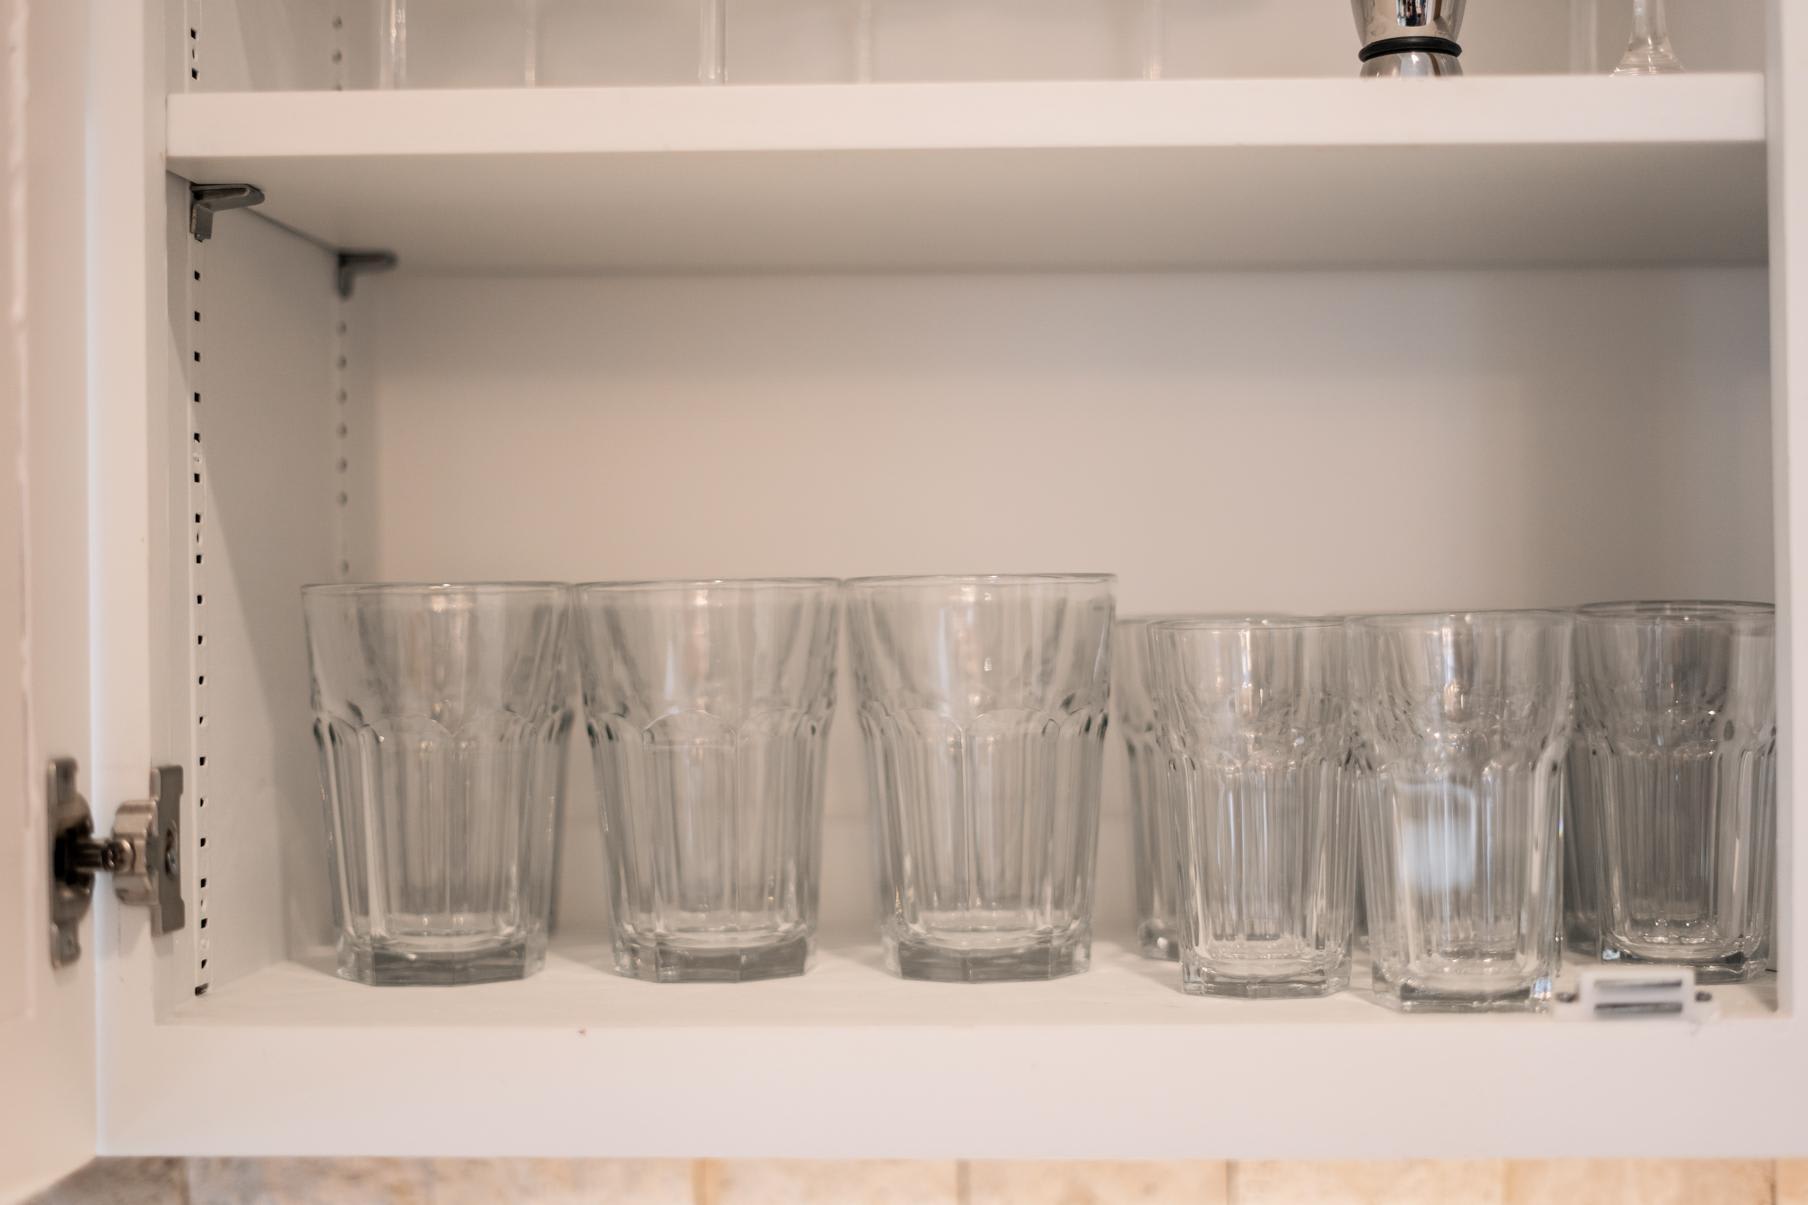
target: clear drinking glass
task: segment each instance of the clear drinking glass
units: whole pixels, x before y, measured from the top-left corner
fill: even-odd
[[[624,975],[660,982],[752,980],[803,973],[813,952],[818,907],[824,750],[834,707],[839,583],[832,579],[590,583],[577,588],[577,647],[611,883],[615,967]]]
[[[543,965],[552,874],[554,821],[563,790],[564,750],[572,719],[567,663],[568,590],[561,584],[319,585],[304,588],[303,597],[338,937],[339,974],[369,984],[457,984],[523,978]]]
[[[1162,740],[1175,767],[1171,811],[1181,868],[1182,974],[1184,988],[1193,994],[1244,997],[1321,996],[1348,985],[1355,878],[1355,829],[1345,770],[1349,755],[1343,633],[1340,620],[1258,617],[1246,619],[1189,619],[1155,624],[1147,634]]]
[[[531,85],[536,81],[539,40],[535,30],[539,0],[382,0],[380,85],[389,88],[469,88]]]
[[[722,83],[726,0],[535,0],[538,44],[535,83],[546,87]]]
[[[1627,45],[1620,62],[1613,73],[1617,76],[1675,74],[1685,70],[1672,47],[1667,28],[1664,0],[1632,0],[1633,9],[1632,26]]]
[[[1739,981],[1763,969],[1757,954],[1767,933],[1772,905],[1776,787],[1775,610],[1768,604],[1712,602],[1632,602],[1591,605],[1577,611],[1579,727],[1586,760],[1586,809],[1599,831],[1598,867],[1604,902],[1601,957],[1610,960],[1687,963],[1707,982]]]
[[[1352,703],[1366,763],[1357,779],[1366,902],[1375,991],[1384,1003],[1406,1010],[1505,1010],[1543,1007],[1557,968],[1562,775],[1572,716],[1572,616],[1563,612],[1524,611],[1360,617],[1346,622]]]
[[[1082,971],[1089,966],[1093,877],[1115,579],[1108,575],[1027,575],[856,579],[846,583],[854,671],[871,789],[877,808],[887,909],[881,934],[888,968],[906,978],[966,981],[1045,979]]]
[[[1161,746],[1149,672],[1149,633],[1151,626],[1165,620],[1185,618],[1179,615],[1130,616],[1117,621],[1113,630],[1111,722],[1125,741],[1132,830],[1132,873],[1139,947],[1146,957],[1171,960],[1179,958],[1179,860],[1175,853],[1169,819],[1167,757]]]
[[[1122,0],[871,0],[872,77],[888,81],[1085,79],[1136,78],[1150,71],[1148,13],[1143,5]]]

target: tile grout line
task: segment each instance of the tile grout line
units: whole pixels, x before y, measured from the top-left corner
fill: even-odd
[[[714,1205],[716,1184],[714,1161],[706,1158],[691,1159],[691,1173],[693,1205]]]

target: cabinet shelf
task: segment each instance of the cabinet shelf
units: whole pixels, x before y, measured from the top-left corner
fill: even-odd
[[[1761,261],[1766,249],[1765,107],[1761,75],[1727,74],[1628,80],[1589,76],[1482,77],[1443,81],[1287,80],[188,94],[168,99],[167,166],[190,181],[249,181],[266,191],[265,215],[334,247],[392,249],[410,269],[535,272],[1158,269],[1322,265],[1422,266]]]
[[[652,985],[608,974],[603,946],[562,944],[529,981],[472,988],[373,990],[335,980],[325,964],[277,963],[184,1006],[135,1057],[135,1083],[158,1097],[120,1105],[122,1149],[155,1151],[202,1132],[215,1153],[440,1151],[447,1132],[482,1136],[485,1150],[557,1154],[693,1155],[701,1143],[718,1155],[891,1156],[1284,1156],[1488,1155],[1533,1149],[1561,1155],[1705,1153],[1698,1106],[1740,1116],[1707,1139],[1720,1154],[1782,1150],[1794,1114],[1763,1103],[1787,1099],[1795,1071],[1777,1058],[1776,977],[1717,991],[1723,1016],[1702,1026],[1672,1020],[1566,1024],[1546,1016],[1401,1017],[1356,991],[1316,1001],[1212,1001],[1182,995],[1175,968],[1099,942],[1091,972],[1056,982],[974,986],[900,982],[882,971],[871,943],[825,950],[805,977],[738,985]],[[318,1096],[304,1132],[295,1129],[296,1092]],[[1655,1106],[1602,1109],[1603,1095]],[[338,1092],[337,1084],[384,1085],[379,1091]]]

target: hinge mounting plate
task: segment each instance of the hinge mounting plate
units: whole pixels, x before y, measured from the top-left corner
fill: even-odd
[[[80,959],[79,924],[90,908],[95,873],[111,873],[116,895],[122,902],[147,907],[154,935],[182,929],[186,919],[181,893],[179,820],[183,778],[180,767],[161,766],[151,774],[151,798],[120,804],[110,839],[95,838],[88,803],[76,788],[77,765],[73,758],[58,758],[49,763],[47,796],[50,820],[51,965],[63,966]]]

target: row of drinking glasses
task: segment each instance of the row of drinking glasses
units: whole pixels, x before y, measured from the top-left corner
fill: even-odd
[[[1569,863],[1572,941],[1608,960],[1688,963],[1703,981],[1738,981],[1759,972],[1772,909],[1775,793],[1774,609],[1763,603],[1598,603],[1573,612],[1535,611],[1340,618],[1152,616],[1118,624],[1116,713],[1130,754],[1139,932],[1145,954],[1179,959],[1187,991],[1228,996],[1324,995],[1348,986],[1359,846],[1375,994],[1402,1009],[1509,1009],[1541,1006],[1559,964],[1563,865]]]
[[[303,591],[343,976],[368,983],[460,983],[523,977],[542,965],[570,709],[566,645],[573,626],[583,709],[592,745],[610,883],[615,967],[623,974],[659,981],[752,979],[803,972],[813,947],[817,913],[825,742],[835,703],[838,609],[845,596],[871,791],[877,805],[885,962],[903,977],[957,980],[1046,978],[1085,969],[1089,961],[1092,875],[1108,685],[1114,578],[1103,575],[626,583],[312,586]]]
[[[385,87],[593,86],[741,82],[807,82],[941,79],[1154,77],[1161,74],[1166,6],[1210,12],[1205,0],[379,0],[379,83]]]
[[[1354,71],[1356,47],[1343,14],[1300,8],[1287,24],[1214,0],[371,0],[367,18],[378,27],[378,83],[384,87],[592,86],[703,83],[811,83],[849,81],[1160,78],[1165,75],[1269,74],[1329,63],[1311,53],[1335,46]],[[1655,74],[1681,70],[1665,28],[1662,0],[1634,0],[1631,32],[1621,74]],[[1390,3],[1358,3],[1358,27],[1373,37],[1364,10],[1382,10],[1381,32],[1410,18]],[[1579,5],[1572,14],[1572,41],[1592,42],[1597,15]],[[1288,44],[1287,54],[1261,58],[1261,42]],[[1445,4],[1442,20],[1461,23],[1460,4]]]

